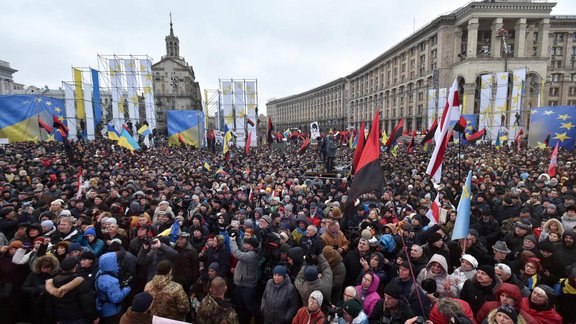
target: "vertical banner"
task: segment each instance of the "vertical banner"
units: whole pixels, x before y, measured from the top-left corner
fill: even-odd
[[[123,102],[122,91],[121,74],[121,70],[120,63],[118,59],[110,59],[109,62],[111,82],[112,111],[112,122],[118,131],[120,129],[124,119]]]
[[[99,71],[95,70],[96,69],[91,69],[92,82],[93,86],[93,97],[94,119],[94,127],[96,128],[98,124],[102,121],[103,116],[101,104],[100,88],[99,77]]]
[[[144,99],[146,116],[146,120],[148,123],[150,128],[152,129],[156,127],[156,120],[154,108],[153,86],[152,81],[151,61],[148,59],[140,59],[140,68],[141,82],[144,89]]]
[[[82,73],[81,69],[73,68],[74,83],[75,87],[76,110],[76,115],[75,115],[78,120],[83,119],[85,119],[85,112],[83,95],[82,82]]]
[[[89,84],[84,84],[84,94],[85,116],[86,116],[85,121],[85,133],[82,135],[89,140],[95,140],[95,127],[93,109],[92,92],[91,94],[92,86]]]
[[[478,130],[487,129],[486,138],[493,138],[491,135],[491,131],[488,131],[493,129],[494,125],[493,102],[492,98],[493,90],[493,74],[485,74],[481,76],[481,87],[480,91],[479,112],[479,119]]]
[[[507,117],[508,111],[507,107],[509,72],[498,72],[496,75],[496,84],[497,88],[494,103],[494,126],[489,132],[490,138],[495,141],[499,133],[503,134],[507,134]]]
[[[311,139],[317,140],[316,139],[321,136],[321,134],[318,122],[316,121],[310,124]]]
[[[439,91],[439,99],[437,116],[442,116],[445,105],[447,101],[448,88],[440,88]]]
[[[246,81],[245,84],[246,111],[247,117],[247,129],[251,137],[250,142],[250,146],[255,147],[257,144],[257,131],[256,124],[258,117],[256,112],[257,106],[257,85],[256,81]]]
[[[234,130],[237,137],[236,140],[238,147],[245,147],[246,137],[247,133],[245,127],[245,100],[244,85],[244,81],[233,81],[233,96],[234,100],[235,120],[234,124],[235,128]]]
[[[429,129],[432,125],[435,118],[437,118],[436,109],[436,89],[432,88],[428,90],[427,112],[427,118],[428,116],[427,122],[426,129]]]
[[[222,104],[222,109],[224,120],[224,124],[230,129],[234,129],[234,119],[233,104],[233,100],[232,81],[221,81]]]
[[[510,107],[510,113],[508,121],[508,128],[510,132],[509,139],[515,139],[517,134],[522,126],[523,122],[523,105],[524,87],[526,79],[526,68],[520,68],[522,69],[513,70],[512,73],[513,78],[511,98]]]
[[[128,98],[128,106],[129,118],[134,125],[140,120],[138,105],[139,99],[136,91],[138,86],[136,78],[136,68],[134,59],[124,59],[124,69],[126,77],[126,81]]]
[[[75,117],[76,115],[76,108],[74,94],[74,89],[72,84],[67,82],[63,82],[65,95],[65,106],[67,125],[69,131],[68,135],[72,138],[76,138],[77,134],[77,126],[76,128],[77,121]]]

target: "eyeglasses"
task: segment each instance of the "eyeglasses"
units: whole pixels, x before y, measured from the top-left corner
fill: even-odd
[[[526,263],[525,268],[536,269],[537,269],[537,267],[531,264],[527,264]]]

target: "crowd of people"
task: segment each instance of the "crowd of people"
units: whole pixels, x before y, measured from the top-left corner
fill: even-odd
[[[157,138],[153,147],[131,153],[104,139],[73,143],[74,164],[59,142],[13,143],[0,148],[0,323],[150,323],[153,316],[198,323],[576,323],[576,203],[575,154],[560,150],[556,176],[547,176],[550,149],[525,149],[519,154],[507,146],[497,149],[489,144],[448,146],[441,183],[435,183],[424,173],[431,153],[418,146],[411,154],[400,149],[397,157],[384,152],[380,158],[385,186],[379,192],[363,194],[356,202],[346,201],[353,177],[345,171],[321,175],[307,172],[322,163],[322,154],[313,146],[299,155],[300,142],[254,147],[246,157],[243,149],[232,149],[229,158],[211,150],[169,145]],[[451,241],[464,177],[470,169],[473,175],[470,228],[466,240]],[[341,144],[326,165],[329,169],[352,162],[353,150]],[[431,222],[427,214],[437,196],[442,210],[440,222]]]

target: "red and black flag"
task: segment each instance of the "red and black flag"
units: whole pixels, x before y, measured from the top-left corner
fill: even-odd
[[[394,129],[390,135],[386,144],[388,151],[390,151],[392,147],[392,146],[402,134],[403,130],[404,123],[404,119],[401,119]]]
[[[53,116],[53,127],[57,128],[60,132],[63,138],[65,138],[68,134],[69,129],[68,128],[65,124],[54,115]]]
[[[516,137],[517,149],[517,153],[520,153],[521,148],[522,136],[524,133],[522,128],[521,128]]]
[[[551,135],[549,132],[548,134],[544,141],[544,146],[547,147],[549,146],[550,139]]]
[[[248,156],[250,148],[251,140],[251,131],[249,131],[248,135],[245,141],[245,155]]]
[[[357,169],[357,167],[363,152],[365,144],[365,125],[363,120],[358,134],[358,138],[354,154],[352,172],[355,172]]]
[[[466,119],[462,116],[461,116],[457,123],[454,125],[453,130],[459,132],[459,133],[463,133],[465,131],[467,124],[467,123]]]
[[[252,119],[248,118],[247,117],[247,122],[250,126],[254,127],[255,125],[254,121]]]
[[[298,154],[303,154],[306,150],[310,144],[310,139],[308,138],[306,138],[303,143],[299,150],[298,149]]]
[[[480,139],[485,135],[486,129],[483,129],[479,131],[466,137],[466,140],[471,143],[473,143]]]
[[[423,139],[420,141],[420,145],[424,145],[427,142],[432,140],[436,131],[438,124],[437,119],[438,118],[434,119],[433,123],[430,128],[427,132]]]
[[[412,135],[411,140],[408,147],[408,153],[412,153],[414,149],[415,143],[415,137],[416,131],[413,131]]]
[[[268,116],[267,136],[267,141],[268,145],[271,145],[274,140],[273,141],[273,136],[272,132],[274,129],[270,116]]]
[[[383,174],[379,159],[380,155],[380,131],[379,126],[380,118],[379,111],[377,111],[374,117],[368,138],[354,174],[348,199],[349,205],[353,206],[356,199],[363,194],[368,192],[381,190],[383,186]]]
[[[49,125],[45,123],[38,117],[38,121],[39,127],[46,130],[49,135],[52,132],[53,128],[49,126]]]

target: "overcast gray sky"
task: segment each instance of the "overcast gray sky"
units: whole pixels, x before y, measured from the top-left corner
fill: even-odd
[[[59,87],[62,80],[72,80],[71,66],[98,67],[97,54],[148,54],[156,63],[165,53],[164,37],[169,33],[169,12],[172,12],[175,33],[180,39],[180,53],[194,68],[201,89],[217,89],[219,78],[258,79],[259,107],[263,109],[269,98],[278,98],[302,92],[344,76],[365,64],[441,14],[452,11],[464,5],[468,1],[446,0],[441,1],[419,0],[297,0],[275,1],[271,0],[215,1],[160,1],[142,0],[90,1],[63,0],[59,1],[3,0],[0,12],[0,60],[9,61],[12,68],[19,70],[14,76],[16,82],[27,85]],[[552,14],[561,15],[576,15],[576,0],[559,0]]]

